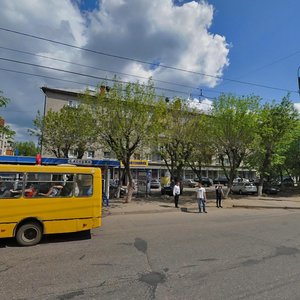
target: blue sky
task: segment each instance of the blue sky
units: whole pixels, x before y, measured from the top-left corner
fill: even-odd
[[[220,0],[210,0],[209,3],[213,4],[215,8],[214,20],[210,31],[219,33],[225,36],[227,41],[232,45],[229,54],[230,65],[226,69],[224,73],[224,77],[294,91],[298,91],[297,76],[297,70],[300,64],[299,14],[300,8],[300,2],[297,0],[274,1],[246,0],[241,1],[231,0],[224,1]],[[224,81],[215,89],[242,94],[254,93],[262,97],[266,100],[274,99],[279,101],[287,92],[267,89],[246,85],[232,83]],[[290,98],[299,103],[299,97],[296,93],[292,93]]]
[[[224,80],[213,89],[204,89],[203,93],[210,97],[215,97],[219,91],[230,92],[242,95],[255,94],[261,96],[265,101],[275,100],[279,100],[288,93],[285,91],[279,91],[274,89],[255,86],[251,83],[293,91],[298,91],[297,76],[297,70],[300,65],[300,44],[298,28],[299,26],[298,17],[300,8],[300,4],[298,0],[275,1],[267,0],[245,0],[241,1],[235,0],[207,0],[206,2],[214,6],[214,16],[210,31],[225,36],[227,41],[230,45],[230,50],[229,55],[230,65],[225,69],[223,74]],[[82,11],[91,11],[97,7],[99,1],[89,0],[82,0],[77,3]],[[174,0],[175,5],[181,6],[190,1],[188,0]],[[298,94],[291,92],[290,97],[298,102]],[[225,78],[245,82],[250,84],[238,83],[225,80]]]
[[[298,93],[297,72],[300,62],[300,42],[298,29],[300,5],[300,0],[209,0],[205,1],[159,0],[53,0],[43,1],[21,0],[17,1],[1,0],[0,27],[73,45],[79,48],[85,48],[109,54],[134,59],[124,60],[80,50],[6,31],[0,29],[0,83],[0,89],[11,101],[7,109],[1,109],[0,114],[17,133],[17,140],[27,140],[33,138],[28,136],[27,129],[32,127],[32,122],[38,110],[43,112],[44,96],[40,88],[44,86],[66,89],[82,90],[88,87],[94,87],[101,81],[69,73],[64,73],[48,69],[40,69],[39,65],[111,79],[115,73],[124,81],[144,81],[151,75],[155,81],[158,93],[169,97],[180,96],[185,99],[193,99],[204,110],[210,107],[212,98],[216,97],[222,92],[243,95],[253,94],[262,97],[263,101],[279,101],[291,91],[291,99],[300,111],[300,98]],[[9,61],[8,59],[30,63],[26,65]],[[198,100],[202,88],[201,104]],[[143,61],[153,63],[144,65]],[[163,68],[170,65],[173,69]],[[178,69],[195,72],[184,72]],[[241,81],[249,84],[237,83]]]
[[[95,9],[99,5],[99,1],[97,0],[73,0],[74,3],[78,5],[78,6],[82,12],[89,11],[91,11]]]

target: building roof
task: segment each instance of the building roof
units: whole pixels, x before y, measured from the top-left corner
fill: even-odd
[[[81,89],[74,89],[56,88],[51,88],[45,86],[41,87],[41,89],[46,95],[49,92],[62,94],[66,95],[75,96],[81,95],[85,93],[87,91],[91,92],[92,95],[96,93],[96,91],[94,88],[93,90],[89,89],[88,88],[83,90]]]

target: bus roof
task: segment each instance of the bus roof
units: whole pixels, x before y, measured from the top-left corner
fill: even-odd
[[[42,165],[52,165],[67,164],[71,164],[79,166],[102,167],[119,167],[121,163],[117,160],[101,160],[87,159],[65,158],[52,158],[42,157],[42,162],[41,160]],[[26,156],[0,156],[0,164],[20,164],[35,165],[36,163],[36,157]]]
[[[71,166],[73,165],[68,166],[64,165],[64,166],[59,165],[55,166],[32,165],[28,165],[6,164],[2,164],[4,165],[0,165],[0,172],[6,173],[11,172],[33,172],[54,173],[78,173],[97,174],[97,172],[100,176],[100,168],[93,167]]]

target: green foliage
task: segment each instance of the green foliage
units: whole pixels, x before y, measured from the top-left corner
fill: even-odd
[[[299,116],[288,96],[278,103],[273,102],[272,105],[268,103],[264,104],[258,114],[258,120],[256,130],[255,150],[250,161],[252,165],[256,168],[259,173],[263,183],[263,179],[269,176],[274,168],[278,168],[284,164],[287,152],[292,143],[299,135]]]
[[[148,147],[150,142],[158,132],[159,124],[159,120],[162,114],[161,107],[161,100],[156,99],[154,87],[151,81],[144,85],[133,83],[123,84],[115,80],[114,84],[110,89],[109,93],[100,93],[96,98],[86,93],[85,100],[89,107],[95,123],[99,144],[103,145],[104,149],[112,151],[116,156],[124,165],[126,174],[129,180],[129,191],[127,200],[129,201],[131,197],[130,193],[133,187],[132,178],[130,170],[130,160],[134,153],[139,153],[146,147]]]
[[[191,138],[192,151],[190,156],[187,160],[187,164],[193,171],[198,178],[202,178],[202,167],[206,165],[211,164],[213,153],[213,135],[211,134],[210,121],[211,117],[203,114],[194,119],[193,126],[190,127],[192,133]]]
[[[49,110],[44,118],[38,113],[35,120],[33,121],[35,129],[30,131],[30,135],[34,135],[39,138],[40,146],[53,153],[57,157],[63,157],[68,158],[68,154],[71,149],[77,152],[77,157],[82,158],[85,150],[90,150],[95,147],[96,135],[94,121],[88,110],[82,105],[75,107],[64,106],[61,110],[57,112]]]
[[[300,177],[300,121],[297,121],[297,126],[294,133],[294,138],[293,142],[289,144],[287,151],[285,153],[285,160],[283,165],[282,168],[285,169],[287,174],[294,176],[298,178]]]
[[[152,83],[144,86],[137,84],[130,83],[124,86],[120,83],[115,83],[108,94],[104,95],[98,95],[95,101],[93,97],[85,97],[90,105],[90,109],[96,122],[98,138],[102,144],[113,151],[116,155],[118,159],[124,163],[134,153],[138,150],[141,150],[143,146],[147,146],[156,131],[157,126],[158,112],[155,96],[155,92]]]
[[[193,155],[196,155],[195,147],[199,146],[198,134],[200,130],[201,116],[199,112],[190,108],[186,102],[179,98],[169,103],[165,103],[165,108],[164,109],[165,115],[163,119],[161,119],[162,125],[162,129],[159,140],[160,147],[159,148],[159,153],[163,159],[173,179],[176,180],[182,178],[183,169],[191,163]]]
[[[15,142],[13,145],[13,147],[14,151],[18,150],[18,155],[23,156],[37,156],[35,155],[39,152],[39,148],[34,144],[35,143],[31,141],[29,142]]]
[[[212,143],[216,153],[221,162],[223,170],[229,181],[229,185],[231,185],[233,180],[236,176],[237,170],[240,166],[242,162],[251,152],[252,144],[255,137],[255,128],[257,119],[256,117],[259,105],[259,98],[255,96],[239,97],[230,94],[228,95],[223,94],[214,102],[212,116],[210,119],[213,139]]]
[[[1,90],[0,92],[0,107],[6,107],[9,102],[9,99],[3,96],[3,92]]]
[[[14,137],[15,133],[8,125],[0,125],[0,134],[4,134],[6,135],[8,139],[12,139]],[[7,98],[3,96],[3,93],[0,89],[0,107],[6,107],[10,100]],[[0,115],[0,121],[1,123],[5,121],[3,119]]]

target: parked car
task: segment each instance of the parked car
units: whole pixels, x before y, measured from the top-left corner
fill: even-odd
[[[250,182],[250,180],[246,178],[238,177],[234,179],[233,182],[233,183],[246,182]]]
[[[288,186],[293,187],[294,185],[294,181],[292,177],[288,176],[283,176],[281,181],[281,179],[278,180],[278,185]]]
[[[265,183],[263,186],[262,193],[267,194],[276,194],[281,191],[280,190],[278,187],[271,185],[269,185]]]
[[[187,179],[183,180],[183,185],[189,187],[195,187],[197,186],[197,182],[191,179]]]
[[[213,180],[214,185],[215,184],[219,184],[218,183],[225,185],[229,184],[228,183],[228,180],[226,176],[220,176],[216,178]]]
[[[166,195],[173,196],[173,186],[169,185],[165,186],[164,185],[161,189],[161,193],[162,195]]]
[[[208,187],[209,187],[213,185],[213,180],[211,178],[207,177],[202,177],[201,180],[202,185]],[[199,179],[198,180],[199,182]]]
[[[152,179],[150,183],[150,188],[153,189],[159,189],[160,188],[160,184],[159,180],[155,179]]]
[[[237,182],[239,183],[234,183],[231,188],[231,192],[233,193],[244,194],[253,194],[257,193],[257,186],[250,182]]]

